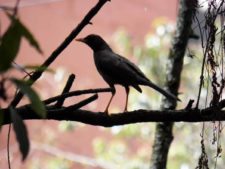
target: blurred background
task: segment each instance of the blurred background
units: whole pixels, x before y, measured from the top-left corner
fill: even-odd
[[[14,133],[11,134],[10,149],[12,168],[23,169],[145,169],[149,168],[154,132],[154,123],[137,124],[107,128],[85,125],[77,122],[33,120],[34,121],[26,121],[31,142],[31,149],[28,157],[25,162],[21,162],[21,158],[15,138]],[[107,3],[94,18],[91,25],[85,27],[78,37],[84,37],[92,33],[101,35],[111,46],[113,50],[137,64],[152,81],[162,86],[164,82],[166,61],[174,32],[179,0],[166,1],[162,0],[112,0]],[[19,16],[21,20],[29,29],[37,39],[44,52],[43,56],[36,52],[27,42],[23,41],[16,63],[23,66],[41,64],[65,38],[95,4],[98,0],[21,0],[19,7]],[[81,43],[74,41],[68,47],[58,58],[51,67],[52,71],[46,72],[34,86],[43,99],[60,94],[68,77],[72,72],[77,76],[72,90],[77,90],[108,87],[95,68],[91,49]],[[196,167],[201,153],[200,136],[203,124],[195,124],[175,123],[174,138],[169,154],[168,169],[188,169]],[[198,89],[201,60],[201,49],[198,41],[194,40],[189,45],[185,58],[184,67],[180,89],[180,97],[183,102],[178,104],[178,108],[184,108],[189,100],[196,98]],[[161,97],[158,93],[144,86],[142,94],[132,89],[130,94],[128,110],[143,109],[159,109]],[[213,139],[214,129],[218,127],[216,123],[210,123],[205,126],[208,140],[205,140],[208,145],[207,150],[211,155],[208,162],[213,166],[217,145]],[[125,90],[121,87],[116,87],[117,92],[110,107],[110,114],[122,111],[125,105]],[[0,168],[7,168],[6,146],[8,126],[4,126],[0,133]],[[99,94],[99,99],[83,108],[93,111],[104,111],[111,94]],[[8,20],[4,13],[0,11],[1,33],[8,27]],[[0,0],[0,5],[15,6],[15,0]],[[89,96],[69,99],[65,104],[74,103]],[[223,156],[217,160],[218,166],[222,169],[225,163]],[[24,77],[24,73],[18,73],[17,77]]]

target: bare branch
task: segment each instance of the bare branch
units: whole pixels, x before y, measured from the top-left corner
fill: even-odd
[[[137,110],[129,112],[124,112],[113,114],[108,115],[102,112],[93,112],[85,110],[77,109],[71,109],[68,112],[68,107],[57,108],[56,106],[49,106],[45,109],[47,109],[47,116],[46,120],[57,120],[61,121],[62,120],[82,122],[83,123],[98,126],[110,127],[118,125],[122,125],[135,123],[150,122],[192,122],[215,121],[225,121],[225,111],[221,110],[225,105],[225,100],[220,102],[220,107],[210,107],[202,110],[198,109],[194,109],[170,110]],[[29,120],[44,120],[36,114],[29,106],[30,105],[26,105],[18,108],[16,110],[23,120]],[[3,125],[10,123],[9,109],[3,109],[2,113],[4,113]],[[94,97],[96,96],[91,96]]]
[[[59,100],[60,99],[64,99],[70,97],[81,95],[86,94],[98,93],[105,92],[112,92],[112,89],[110,88],[100,88],[98,89],[94,89],[78,90],[74,91],[62,94],[63,95],[60,95],[47,99],[43,101],[46,105]]]
[[[96,94],[92,96],[86,99],[85,99],[82,101],[73,105],[69,106],[64,109],[64,112],[68,112],[68,113],[72,110],[73,111],[78,109],[92,102],[98,98],[98,95]]]
[[[75,75],[73,74],[71,74],[68,79],[66,84],[62,92],[62,94],[64,94],[70,91],[70,87],[71,88],[75,78]],[[65,98],[61,98],[57,101],[56,106],[57,107],[61,107],[63,104],[65,100]]]

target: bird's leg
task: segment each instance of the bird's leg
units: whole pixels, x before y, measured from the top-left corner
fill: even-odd
[[[112,95],[110,99],[108,104],[107,105],[107,106],[104,112],[108,114],[108,109],[114,96],[116,92],[115,87],[113,86],[111,86],[112,91]]]
[[[128,100],[129,90],[129,86],[127,86],[125,87],[126,93],[126,102],[124,111],[127,111]]]

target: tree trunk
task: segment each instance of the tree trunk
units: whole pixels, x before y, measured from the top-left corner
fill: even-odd
[[[179,11],[177,19],[176,32],[169,55],[167,67],[166,83],[165,86],[167,90],[176,95],[177,95],[180,83],[181,73],[183,66],[183,61],[187,44],[191,30],[192,20],[197,4],[197,0],[179,0]],[[172,128],[173,130],[173,123],[157,123],[156,127],[154,144],[153,145],[153,150],[151,159],[150,164],[150,169],[166,169],[168,153],[173,137]],[[161,110],[170,109],[176,109],[176,102],[165,99],[162,101]]]

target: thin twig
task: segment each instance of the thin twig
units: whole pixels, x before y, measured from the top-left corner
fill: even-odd
[[[14,11],[14,8],[12,7],[5,6],[1,5],[0,8],[0,10],[7,11]]]
[[[81,95],[86,94],[96,93],[107,92],[112,92],[112,89],[110,88],[100,88],[98,89],[94,89],[78,90],[74,91],[62,94],[63,95],[60,95],[47,99],[43,101],[46,105],[56,101],[60,99],[64,99],[70,97]]]
[[[10,140],[11,126],[13,124],[10,123],[9,125],[7,139],[7,155],[8,159],[7,157],[8,163],[8,168],[11,169],[10,158],[10,147],[9,143],[10,145]],[[16,17],[17,13],[18,13],[18,9],[20,1],[21,0],[16,0],[16,2],[13,12],[14,17]]]
[[[19,6],[20,0],[16,0],[16,3],[14,9],[13,15],[16,16],[17,15]]]
[[[75,75],[73,74],[71,74],[68,79],[64,88],[62,92],[62,94],[64,94],[68,92],[69,92],[70,88],[71,88],[75,78]],[[61,107],[63,104],[65,100],[65,98],[60,98],[55,105],[57,107]]]
[[[9,125],[7,137],[7,158],[8,164],[8,168],[11,169],[10,155],[10,138],[11,128],[12,124],[10,123]]]
[[[96,94],[88,98],[81,101],[80,102],[73,105],[69,106],[64,109],[64,112],[68,112],[76,110],[92,102],[98,98],[98,95]]]

